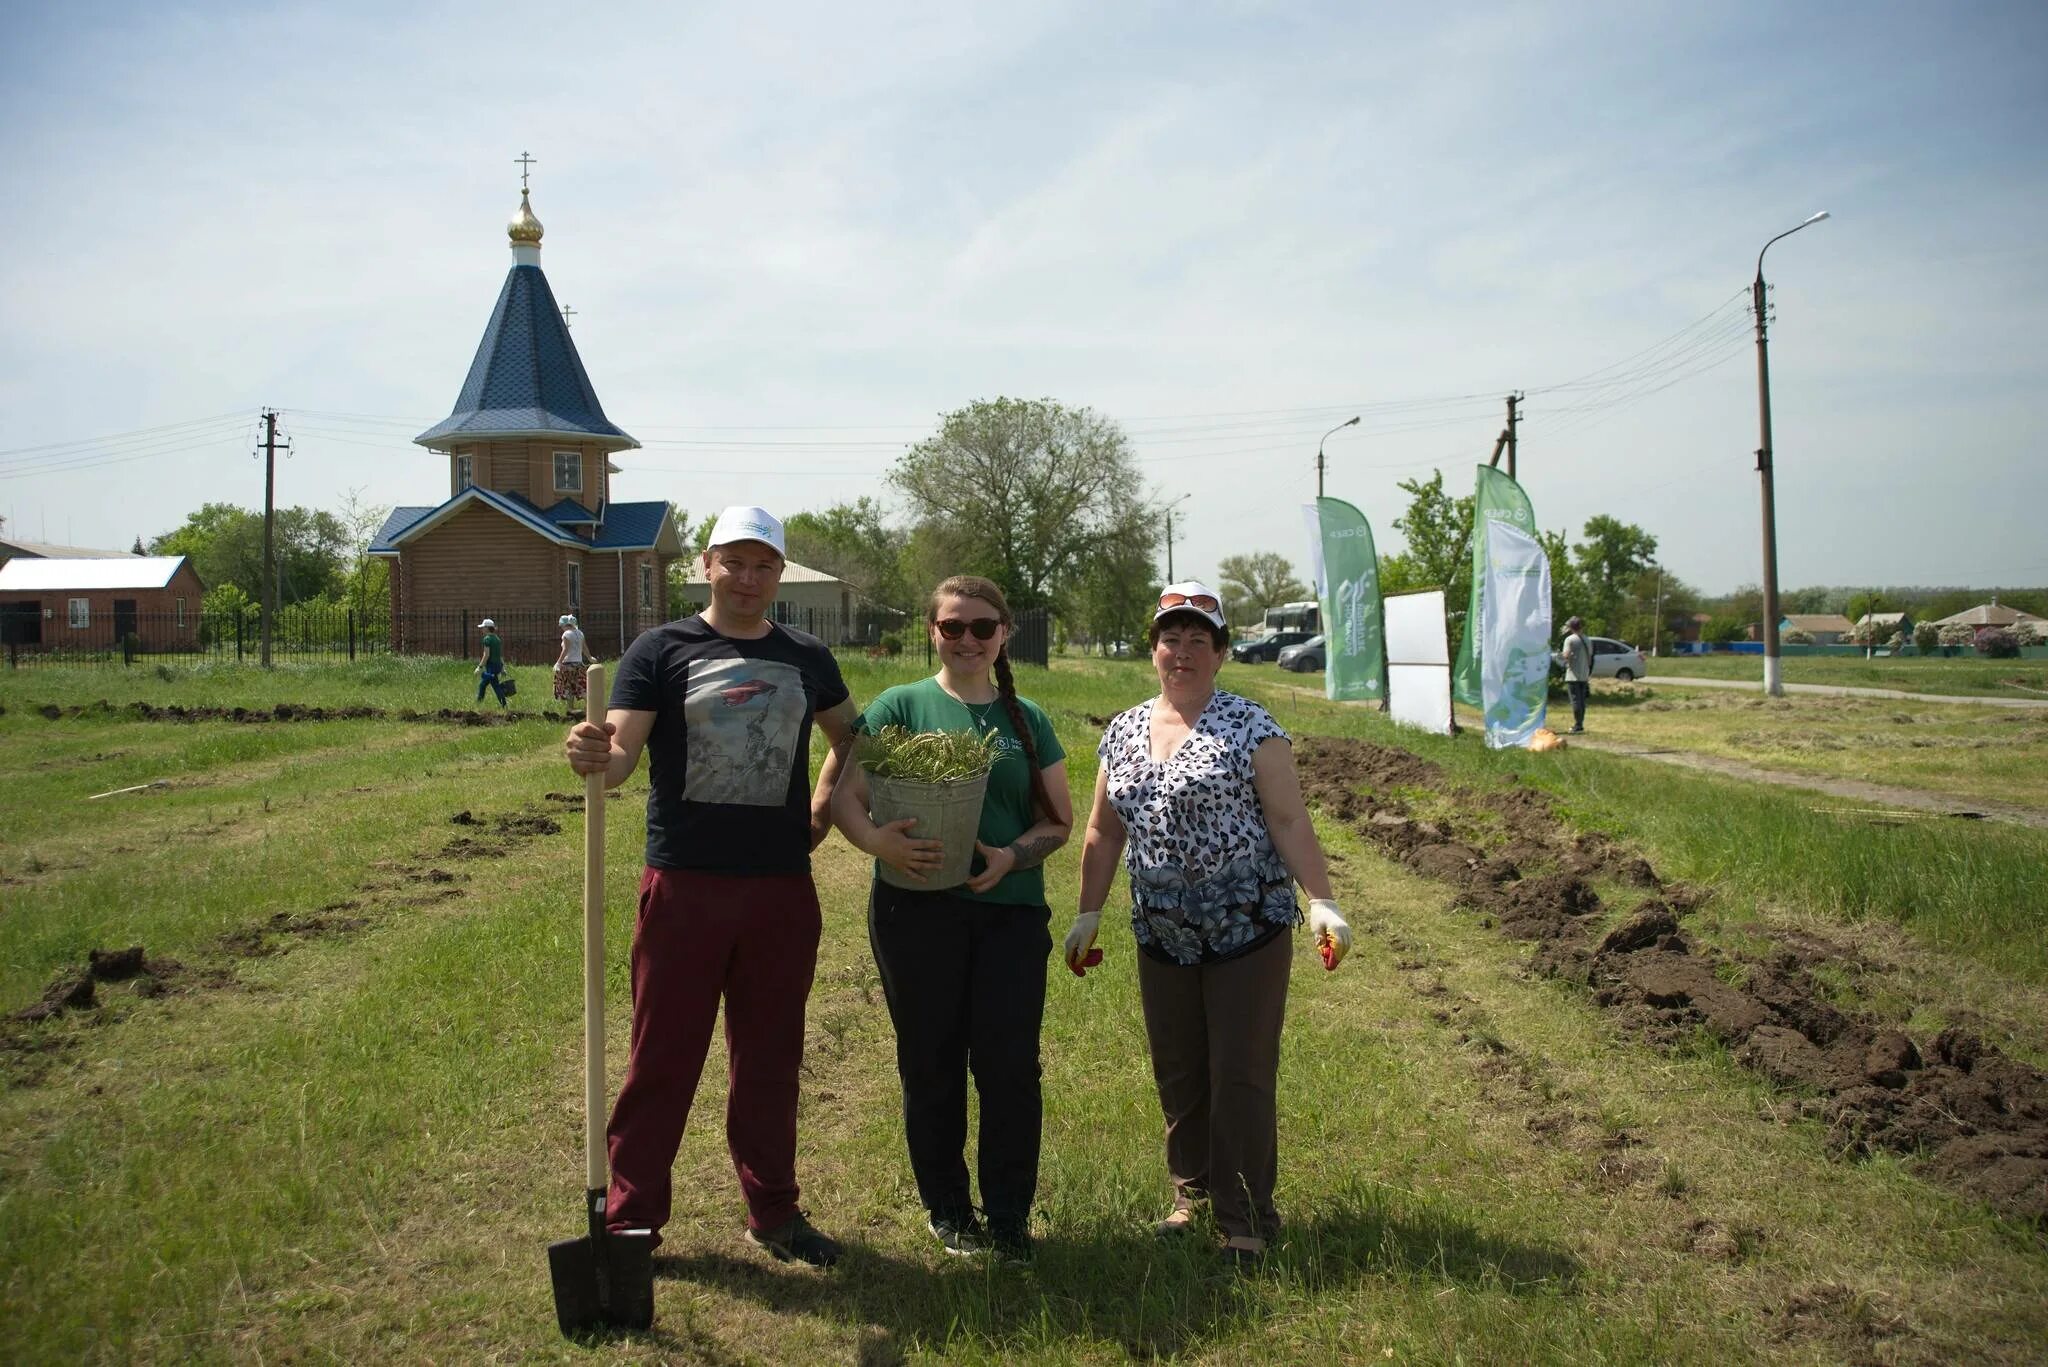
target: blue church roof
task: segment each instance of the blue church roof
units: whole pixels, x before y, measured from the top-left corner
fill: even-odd
[[[637,448],[638,442],[606,418],[543,272],[537,265],[515,264],[510,270],[452,413],[415,438],[416,445],[443,447],[465,438],[572,435],[601,440],[606,450]]]
[[[522,526],[556,544],[598,551],[655,549],[678,555],[684,552],[676,533],[670,535],[670,545],[663,546],[663,533],[671,526],[672,506],[666,501],[615,503],[606,506],[603,522],[589,535],[552,518],[564,505],[543,512],[522,496],[471,486],[437,507],[395,507],[367,550],[371,555],[396,556],[401,543],[427,531],[466,504],[478,501],[508,516]]]

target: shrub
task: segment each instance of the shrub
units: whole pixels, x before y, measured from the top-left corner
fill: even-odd
[[[905,631],[897,630],[883,635],[880,644],[884,653],[889,656],[897,656],[902,654],[905,648]]]
[[[1795,629],[1782,634],[1781,640],[1783,644],[1804,645],[1809,645],[1813,644],[1814,639],[1811,633],[1803,630]]]
[[[1912,634],[1912,641],[1916,648],[1923,652],[1931,652],[1940,645],[1940,629],[1932,622],[1915,623]]]
[[[1974,644],[1975,630],[1966,624],[1949,624],[1939,628],[1939,644],[1943,646],[1966,646]]]
[[[2019,654],[2020,644],[2014,632],[2003,628],[1987,627],[1975,633],[1974,644],[1979,654],[1989,658],[2016,658]]]
[[[1903,631],[1895,630],[1886,639],[1884,643],[1888,648],[1896,650],[1901,648],[1908,642]]]
[[[2031,621],[2021,621],[2014,624],[2011,631],[2019,646],[2024,647],[2038,645],[2043,641],[2040,629]]]

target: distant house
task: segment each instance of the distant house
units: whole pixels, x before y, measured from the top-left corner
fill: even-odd
[[[1817,645],[1840,644],[1853,629],[1853,624],[1842,614],[1789,614],[1782,619],[1779,627],[1780,635],[1793,631],[1806,632]]]
[[[31,541],[18,538],[0,537],[0,565],[16,558],[83,559],[134,558],[131,551],[105,550]]]
[[[2038,626],[2048,625],[2048,619],[1997,603],[1995,597],[1991,602],[1975,606],[1936,621],[1935,626],[1961,625],[1974,628],[1991,627],[2009,627],[2020,621],[2029,621]]]
[[[827,573],[790,560],[785,564],[778,593],[769,615],[775,620],[799,628],[832,645],[857,643],[871,644],[881,633],[902,624],[905,614],[870,602],[851,584]],[[677,605],[678,616],[699,610],[709,602],[709,591],[701,556],[692,560],[682,591],[684,602]]]
[[[1898,633],[1910,639],[1915,623],[1910,613],[1903,612],[1889,612],[1867,613],[1856,620],[1855,627],[1860,629],[1867,623],[1873,625],[1876,631],[1876,640],[1881,644],[1890,638],[1892,634]]]
[[[0,566],[0,641],[16,648],[117,650],[129,636],[137,637],[145,649],[187,648],[196,644],[204,587],[185,556],[135,556],[125,553],[94,557],[17,557]]]

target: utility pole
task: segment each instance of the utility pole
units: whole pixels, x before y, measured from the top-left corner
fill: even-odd
[[[274,545],[274,503],[275,457],[277,446],[277,412],[266,408],[262,414],[265,427],[264,451],[266,464],[262,571],[261,578],[261,636],[260,663],[266,670],[272,666],[272,647],[276,584]]]
[[[1317,495],[1319,499],[1324,496],[1324,483],[1325,463],[1323,444],[1329,436],[1348,427],[1357,425],[1361,420],[1360,416],[1356,416],[1333,428],[1319,440],[1316,465],[1317,473]]]
[[[1759,253],[1751,293],[1755,323],[1758,370],[1760,436],[1756,468],[1760,476],[1763,543],[1763,588],[1764,692],[1768,696],[1783,697],[1779,627],[1780,608],[1778,592],[1772,432],[1767,347],[1768,290],[1762,271],[1762,259],[1771,244],[1830,216],[1825,210],[1767,241]]]
[[[1517,446],[1518,404],[1525,396],[1519,392],[1506,395],[1507,423],[1504,436],[1507,462],[1507,474],[1511,480],[1517,478]]]
[[[1176,582],[1173,565],[1173,547],[1174,541],[1173,518],[1173,509],[1193,495],[1185,494],[1168,505],[1165,510],[1166,582],[1170,584]]]
[[[1653,619],[1653,641],[1652,656],[1656,657],[1659,653],[1661,625],[1661,587],[1662,571],[1660,565],[1657,570],[1654,614]]]

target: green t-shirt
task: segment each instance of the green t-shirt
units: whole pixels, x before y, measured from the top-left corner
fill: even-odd
[[[502,671],[502,641],[495,633],[488,633],[483,636],[481,643],[487,654],[485,670],[494,673]]]
[[[942,690],[934,677],[885,690],[868,705],[855,728],[866,734],[894,724],[916,731],[996,732],[1001,752],[991,772],[979,822],[978,840],[992,847],[1008,846],[1035,823],[1029,763],[1002,700],[969,706]],[[1012,871],[988,892],[974,893],[962,886],[947,890],[955,896],[1006,904],[1045,905],[1043,866]],[[1042,768],[1063,761],[1064,753],[1046,714],[1033,701],[1019,699]],[[977,851],[970,872],[978,873],[985,865]]]

